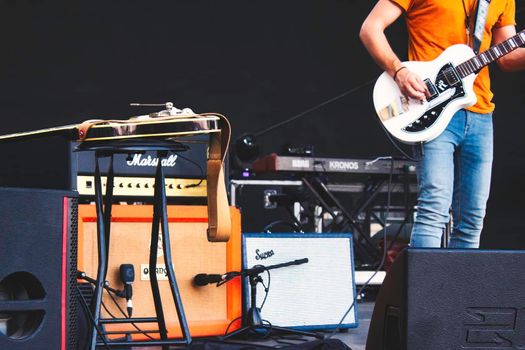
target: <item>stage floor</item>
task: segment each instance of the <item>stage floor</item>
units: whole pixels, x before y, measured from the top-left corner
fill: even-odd
[[[335,338],[339,339],[349,346],[353,350],[364,350],[365,348],[368,331],[373,310],[374,306],[374,302],[362,302],[358,304],[358,315],[359,327],[354,329],[350,329],[346,332],[342,332],[335,335]]]
[[[335,334],[333,338],[341,340],[353,350],[365,350],[367,335],[374,304],[373,302],[359,302],[358,307],[358,313],[359,327],[352,329],[345,330]],[[259,344],[270,345],[278,344],[271,341],[249,341],[243,341],[245,344],[249,342],[255,345]],[[160,347],[155,346],[147,347],[133,347],[133,350],[160,350]],[[180,347],[173,347],[173,349],[180,349]],[[329,335],[329,332],[325,333]]]

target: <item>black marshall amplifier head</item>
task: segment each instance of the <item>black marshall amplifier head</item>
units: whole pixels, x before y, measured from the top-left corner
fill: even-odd
[[[0,169],[0,187],[15,187],[70,190],[77,190],[82,198],[94,196],[94,188],[95,154],[91,151],[75,152],[77,144],[64,138],[55,136],[47,136],[36,139],[4,143],[0,143],[0,151],[2,162]],[[173,198],[202,198],[206,196],[206,172],[209,141],[209,135],[188,136],[176,140],[188,148],[185,152],[171,153],[161,160],[166,178],[167,196]],[[150,197],[153,193],[153,186],[156,167],[159,161],[155,152],[146,152],[139,154],[118,154],[114,155],[115,191],[115,197]],[[104,183],[109,164],[109,158],[101,158],[99,163]]]
[[[209,135],[200,135],[189,137],[179,138],[177,141],[187,147],[187,150],[178,154],[170,153],[167,157],[162,160],[164,171],[166,177],[181,178],[206,178],[206,164],[208,151]],[[153,177],[159,160],[155,152],[146,152],[141,154],[116,154],[114,157],[114,171],[116,176],[142,176]],[[95,159],[94,152],[86,151],[76,152],[75,151],[78,165],[77,174],[82,175],[93,175],[95,168]],[[109,162],[109,158],[102,158],[100,161],[101,171],[103,175],[107,172]]]

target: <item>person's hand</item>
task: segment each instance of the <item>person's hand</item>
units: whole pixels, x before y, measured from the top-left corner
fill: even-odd
[[[429,95],[429,91],[420,76],[406,68],[401,68],[395,75],[395,81],[399,87],[403,95],[415,99],[419,100],[423,100]]]

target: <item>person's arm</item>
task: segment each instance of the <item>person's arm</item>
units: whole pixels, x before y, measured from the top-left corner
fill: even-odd
[[[367,50],[380,67],[393,77],[398,85],[402,93],[410,97],[417,99],[424,99],[427,90],[425,85],[421,78],[416,74],[403,67],[402,63],[392,49],[384,33],[385,29],[389,26],[402,15],[403,11],[399,6],[389,0],[379,0],[362,25],[360,33],[360,38]]]
[[[525,69],[525,48],[519,48],[504,56],[497,61],[499,67],[504,71],[510,72],[513,71],[517,71]],[[493,45],[496,45],[508,39],[516,34],[516,29],[512,24],[507,26],[499,27],[493,29]]]

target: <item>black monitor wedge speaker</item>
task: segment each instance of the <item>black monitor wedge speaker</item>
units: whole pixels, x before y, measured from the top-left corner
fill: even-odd
[[[525,349],[525,251],[456,250],[438,249],[406,249],[396,260],[389,271],[382,285],[377,298],[368,334],[366,350],[432,350],[455,349],[470,350],[493,349]]]

